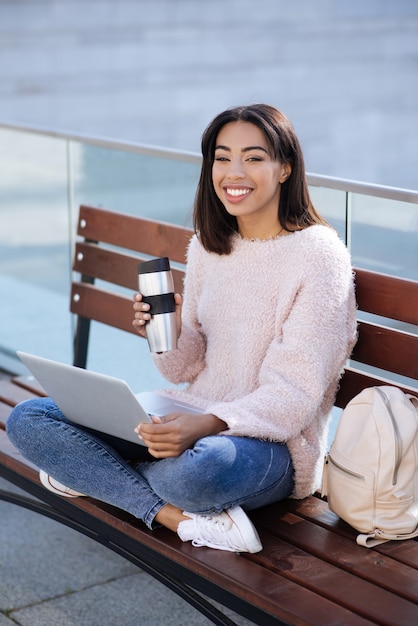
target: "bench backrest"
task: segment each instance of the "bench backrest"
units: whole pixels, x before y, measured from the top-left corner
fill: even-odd
[[[417,394],[418,388],[418,282],[364,270],[356,269],[356,296],[359,314],[358,340],[351,356],[350,364],[346,367],[337,397],[336,405],[343,408],[350,399],[366,387],[382,384],[395,384],[405,390]],[[373,315],[373,321],[365,321],[364,313]],[[405,380],[399,377],[406,377],[412,380]]]
[[[176,291],[182,291],[186,250],[192,233],[190,229],[88,206],[80,206],[77,234],[84,239],[76,244],[73,269],[81,275],[72,285],[70,308],[78,317],[75,345],[75,365],[86,367],[90,319],[136,334],[132,326],[132,294],[138,290],[137,263],[151,257],[168,256],[172,264]],[[342,407],[363,388],[378,384],[397,384],[406,390],[417,392],[418,366],[418,336],[411,325],[418,325],[418,282],[397,278],[356,268],[356,290],[359,314],[373,315],[373,321],[359,321],[359,338],[341,382],[336,404]],[[121,288],[127,288],[131,293],[123,293]],[[398,379],[399,375],[412,380]]]
[[[182,292],[185,261],[187,246],[192,233],[190,229],[94,207],[82,205],[79,212],[77,234],[84,239],[76,243],[73,270],[81,276],[72,282],[70,310],[78,316],[74,350],[74,364],[86,368],[90,320],[94,320],[137,335],[132,325],[133,313],[133,293],[138,291],[138,263],[151,257],[169,257],[171,263],[176,292]]]

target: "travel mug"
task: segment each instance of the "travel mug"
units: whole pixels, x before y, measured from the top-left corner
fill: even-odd
[[[175,349],[177,345],[177,323],[175,310],[174,289],[174,284],[168,257],[162,257],[138,264],[138,278],[139,290],[142,295],[142,301],[150,305],[151,318],[146,324],[146,333],[149,346],[151,352],[164,352]]]

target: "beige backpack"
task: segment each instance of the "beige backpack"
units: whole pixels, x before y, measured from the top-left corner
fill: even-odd
[[[418,536],[418,398],[406,394],[396,387],[381,386],[365,389],[349,402],[341,416],[334,440],[325,459],[322,493],[327,496],[330,509],[358,531],[357,544],[369,547],[391,540],[409,539]]]

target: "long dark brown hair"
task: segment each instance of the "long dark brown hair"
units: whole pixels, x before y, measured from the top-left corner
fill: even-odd
[[[300,144],[292,125],[285,115],[273,107],[265,104],[252,104],[228,109],[216,116],[203,133],[201,145],[203,159],[200,177],[195,198],[193,220],[195,230],[202,244],[206,250],[220,254],[230,254],[232,247],[231,237],[238,229],[236,217],[229,214],[215,192],[212,180],[212,171],[217,137],[223,126],[231,122],[240,121],[250,122],[260,128],[265,137],[273,158],[282,164],[290,163],[291,173],[287,180],[282,184],[278,209],[278,218],[282,229],[292,232],[317,224],[327,224],[326,220],[317,213],[310,199],[305,171],[304,160]]]

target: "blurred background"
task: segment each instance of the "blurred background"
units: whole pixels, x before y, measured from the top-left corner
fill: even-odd
[[[212,117],[228,106],[263,101],[274,105],[291,117],[302,143],[309,172],[393,186],[416,189],[418,185],[418,0],[79,0],[0,0],[0,121],[9,121],[198,152],[201,133]]]

